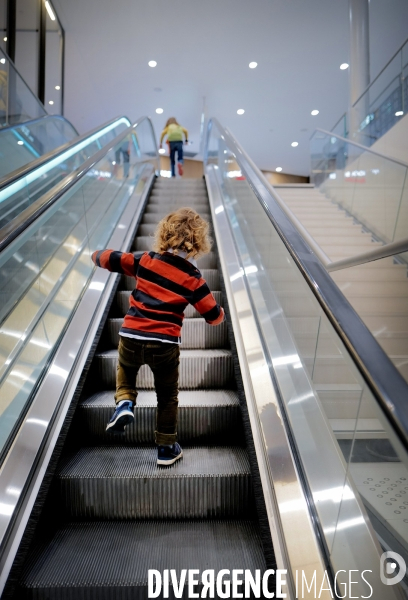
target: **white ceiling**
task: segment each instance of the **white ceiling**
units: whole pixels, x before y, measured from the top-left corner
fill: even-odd
[[[348,0],[52,0],[66,34],[65,115],[82,132],[123,113],[133,120],[145,114],[151,116],[158,136],[168,117],[174,116],[190,131],[191,150],[199,151],[200,121],[205,96],[207,115],[216,117],[230,129],[260,168],[273,170],[280,165],[285,173],[309,175],[308,141],[315,127],[330,129],[346,109],[348,102],[348,71],[340,71],[339,64],[349,61]],[[370,31],[371,75],[375,76],[407,37],[408,0],[370,0]],[[259,62],[256,70],[247,68],[250,61]],[[148,67],[148,60],[157,60],[157,68]],[[314,108],[321,112],[316,118],[309,114]],[[161,116],[154,112],[158,106],[165,110]],[[238,108],[246,109],[243,117],[236,114]],[[299,147],[291,148],[291,141],[299,141]]]

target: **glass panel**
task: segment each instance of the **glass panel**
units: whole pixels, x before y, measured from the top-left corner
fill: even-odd
[[[119,144],[84,177],[0,254],[0,354],[1,358],[0,381],[0,451],[4,445],[30,399],[30,394],[37,384],[59,340],[77,305],[81,292],[88,282],[94,267],[90,259],[91,252],[105,246],[135,187],[138,193],[142,193],[147,180],[146,165],[151,159],[143,160],[142,156],[148,154],[151,144],[137,153],[132,151],[127,163],[127,177],[117,169],[113,159],[123,145]],[[154,170],[147,164],[148,174]]]
[[[49,9],[46,15],[46,49],[45,72],[45,105],[50,114],[62,114],[62,53],[63,35],[53,6],[48,2]]]
[[[396,123],[406,113],[406,97],[407,85],[405,77],[408,67],[408,41],[378,77],[373,82],[365,93],[352,108],[350,117],[351,127],[350,138],[369,147]]]
[[[43,116],[47,113],[43,106],[11,64],[2,50],[0,50],[0,126],[10,125],[23,122]]]
[[[16,44],[15,65],[21,76],[33,92],[38,95],[39,50],[40,10],[40,3],[36,0],[17,0],[16,5]]]
[[[287,418],[304,474],[312,497],[325,547],[334,573],[339,572],[337,579],[342,597],[369,597],[370,589],[360,576],[349,595],[344,596],[344,585],[349,586],[349,571],[369,569],[369,580],[377,597],[395,599],[399,591],[398,586],[385,586],[380,579],[380,556],[384,550],[403,551],[403,534],[399,531],[403,518],[395,513],[400,522],[386,523],[392,518],[367,495],[359,463],[364,461],[393,460],[397,454],[405,465],[408,457],[396,438],[392,426],[383,413],[348,352],[266,214],[254,191],[257,182],[249,183],[242,174],[239,157],[235,156],[213,125],[208,144],[208,162],[215,165],[223,195],[225,208],[241,261],[258,326],[273,368],[273,376],[279,390],[283,410]],[[400,467],[401,473],[390,473],[396,464],[389,462],[376,474],[382,483],[386,479],[404,481],[406,466]],[[260,398],[260,411],[269,406],[267,398]],[[353,206],[353,196],[347,202]]]
[[[6,52],[7,48],[7,3],[3,1],[4,2],[0,2],[0,50]],[[1,98],[1,93],[0,96]]]
[[[353,307],[358,313],[368,328],[404,378],[408,381],[408,252],[395,256],[386,258],[350,268],[332,272],[331,276]]]
[[[128,124],[127,119],[119,119],[75,145],[67,149],[53,159],[4,188],[0,190],[0,228],[4,226],[73,171],[79,168],[86,160],[97,152],[101,146],[109,143],[111,137],[116,137]],[[33,130],[39,135],[35,139],[27,126],[16,127],[0,133],[0,149],[2,139],[5,145],[7,141],[13,148],[17,146],[26,151],[26,156],[30,147],[33,153],[35,144],[38,148],[39,141],[45,138],[46,131],[53,129],[54,135],[60,135],[55,125],[56,119],[48,118],[37,123]],[[11,161],[17,153],[13,153],[10,157]]]
[[[393,160],[385,158],[343,140],[334,135],[327,135],[321,132],[316,132],[311,139],[312,181],[325,196],[345,209],[379,240],[386,243],[405,237],[408,230],[405,226],[408,202],[408,193],[407,168]]]

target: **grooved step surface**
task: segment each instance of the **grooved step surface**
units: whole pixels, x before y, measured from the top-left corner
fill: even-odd
[[[207,349],[228,348],[227,324],[225,321],[216,326],[212,326],[206,323],[204,319],[200,318],[184,318],[181,335],[182,341],[181,348],[188,349]],[[107,321],[106,326],[108,333],[109,342],[114,346],[118,346],[119,340],[119,331],[123,322],[123,318],[112,318]]]
[[[62,501],[68,514],[77,518],[100,518],[104,519],[145,518],[149,519],[166,518],[214,518],[243,516],[252,508],[252,492],[249,463],[246,451],[239,447],[207,448],[183,448],[183,457],[170,467],[158,467],[156,463],[158,448],[105,447],[91,447],[82,449],[69,459],[58,474]]]
[[[238,398],[234,390],[193,390],[179,392],[178,431],[178,438],[181,444],[188,443],[193,444],[220,445],[244,443],[243,430]],[[135,411],[135,419],[133,424],[126,427],[124,435],[114,436],[106,431],[106,426],[114,411],[114,389],[97,393],[82,401],[78,406],[76,426],[80,429],[78,436],[90,442],[99,443],[118,443],[118,438],[121,444],[153,444],[155,426],[157,401],[155,391],[139,391]]]
[[[179,384],[180,389],[201,389],[231,387],[233,382],[233,366],[231,352],[227,350],[181,350]],[[117,350],[110,350],[103,352],[97,353],[94,360],[96,375],[103,386],[111,389],[115,386],[116,370],[118,355]],[[147,365],[143,365],[138,374],[136,382],[136,388],[149,389],[154,389],[153,373]]]
[[[146,600],[148,570],[175,569],[179,577],[181,569],[214,569],[217,574],[220,569],[249,569],[253,574],[257,568],[262,572],[266,569],[258,527],[251,521],[215,521],[168,521],[148,522],[130,521],[108,522],[104,521],[94,522],[85,521],[69,523],[60,529],[46,547],[42,544],[33,552],[21,580],[21,587],[30,593],[25,597],[40,600],[132,600]],[[185,585],[183,598],[188,598],[188,589]]]

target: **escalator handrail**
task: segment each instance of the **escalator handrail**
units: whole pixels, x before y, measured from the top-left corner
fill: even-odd
[[[311,140],[317,131],[330,137],[334,137],[343,142],[353,146],[357,147],[365,152],[370,153],[388,161],[398,164],[408,169],[408,164],[400,160],[386,155],[378,152],[374,150],[355,141],[343,137],[338,134],[319,128],[316,128],[310,139]]]
[[[5,131],[9,131],[16,128],[26,126],[30,126],[38,122],[42,121],[46,119],[55,119],[63,121],[72,127],[72,128],[78,137],[80,134],[72,123],[62,115],[52,115],[46,114],[46,115],[32,119],[22,122],[10,124],[0,128],[0,134]]]
[[[208,163],[208,143],[212,126],[216,126],[226,144],[232,152],[241,170],[307,283],[335,330],[346,347],[372,393],[395,428],[402,443],[408,450],[408,408],[406,400],[408,396],[408,384],[391,361],[310,248],[288,216],[282,209],[275,191],[255,164],[229,131],[220,125],[216,118],[209,119],[203,164]]]
[[[0,230],[0,253],[38,217],[53,204],[68,190],[90,171],[106,154],[112,150],[128,135],[137,129],[141,122],[147,120],[150,125],[155,143],[155,159],[159,162],[159,156],[156,139],[154,135],[154,130],[150,117],[143,116],[117,136],[88,159],[75,171],[71,173],[16,217]]]
[[[121,116],[110,120],[102,125],[97,127],[57,148],[8,174],[0,180],[0,190],[4,189],[16,181],[34,171],[52,159],[57,157],[76,145],[90,137],[99,131],[107,127],[120,119],[126,119],[130,126],[131,122],[126,116]],[[35,120],[40,120],[48,117],[44,117]],[[19,125],[24,125],[27,123],[23,123]],[[5,130],[1,129],[0,133]]]

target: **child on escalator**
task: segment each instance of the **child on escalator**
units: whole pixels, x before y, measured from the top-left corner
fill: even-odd
[[[95,251],[91,257],[97,266],[116,272],[135,277],[136,286],[129,299],[129,308],[120,331],[119,352],[116,381],[116,409],[107,426],[107,431],[123,432],[125,426],[133,423],[137,392],[135,384],[138,371],[143,364],[148,364],[153,372],[157,401],[155,441],[158,447],[157,464],[163,466],[170,465],[182,457],[182,450],[177,440],[178,391],[181,331],[185,308],[190,302],[210,325],[219,325],[224,319],[224,310],[217,303],[196,265],[196,258],[210,252],[211,242],[208,233],[209,225],[193,208],[181,208],[161,219],[156,229],[154,248],[152,252],[124,253],[111,250]]]

